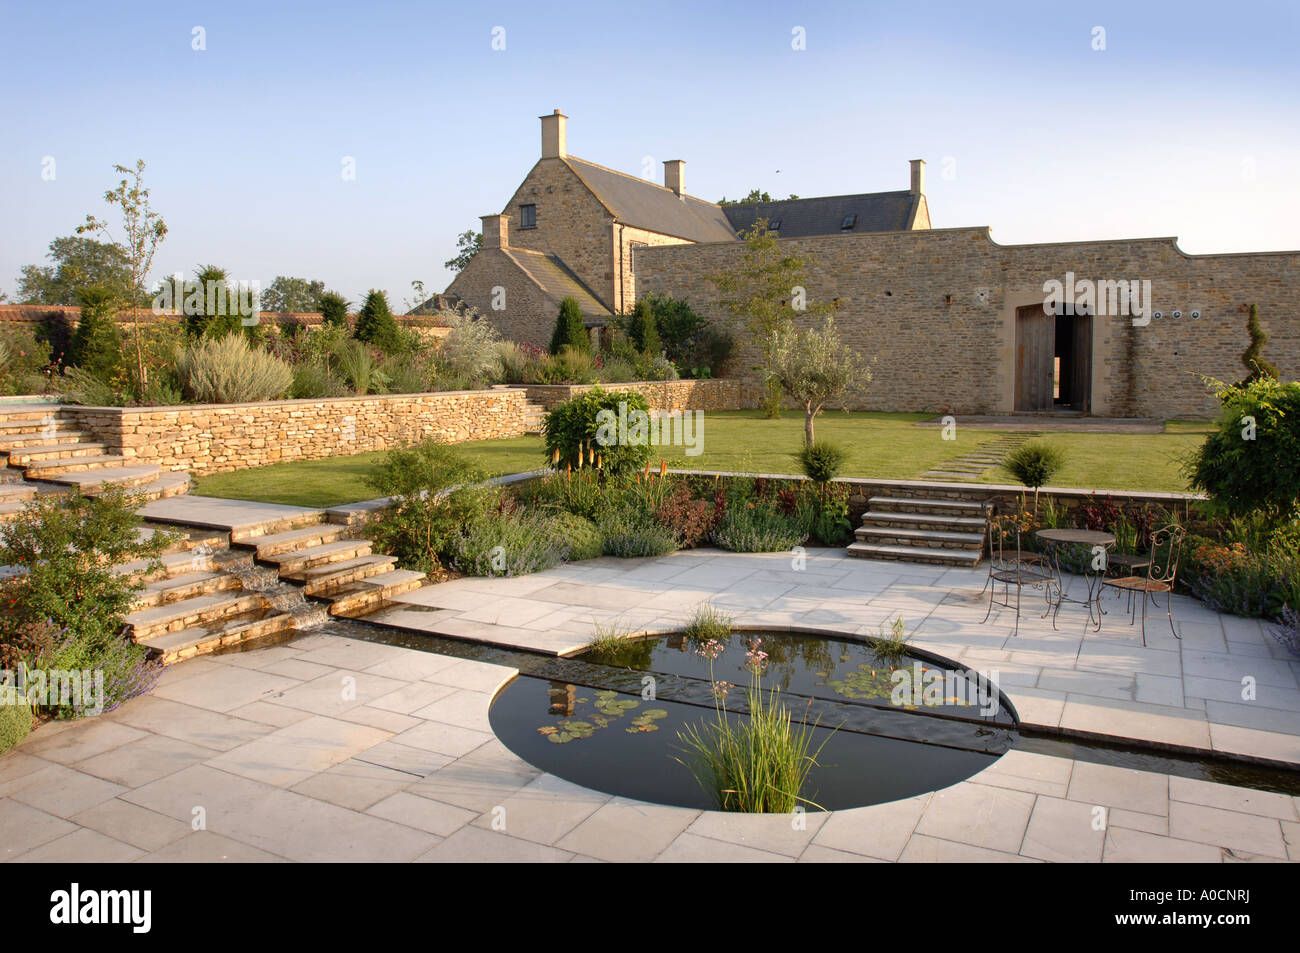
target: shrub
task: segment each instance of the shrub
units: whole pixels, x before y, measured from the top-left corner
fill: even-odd
[[[186,396],[200,403],[236,403],[278,399],[289,390],[294,380],[293,370],[285,362],[266,352],[250,346],[242,335],[229,334],[219,338],[205,338],[186,347],[178,354],[176,373]]]
[[[1022,484],[1035,490],[1035,511],[1037,507],[1038,491],[1041,486],[1048,483],[1064,464],[1064,455],[1057,447],[1044,441],[1030,441],[1017,448],[1006,456],[1003,466]]]
[[[346,328],[348,324],[347,310],[350,304],[339,294],[333,291],[324,293],[320,300],[320,310],[323,325],[338,328]]]
[[[127,403],[125,394],[113,385],[90,372],[72,366],[56,381],[62,400],[73,404],[96,407],[113,406],[123,406]]]
[[[842,468],[847,456],[847,451],[841,446],[825,441],[817,441],[811,444],[806,444],[800,451],[799,458],[806,475],[816,483],[825,484],[834,479]]]
[[[1239,542],[1224,544],[1196,536],[1186,541],[1182,579],[1189,591],[1216,610],[1246,617],[1277,618],[1286,606],[1300,605],[1300,550],[1279,543],[1262,552],[1252,552]]]
[[[457,315],[449,331],[440,341],[439,358],[444,368],[454,376],[481,382],[490,378],[499,368],[501,336],[487,320],[466,315]]]
[[[735,506],[728,506],[712,535],[713,542],[722,548],[737,552],[773,552],[789,550],[805,541],[808,535],[795,517],[787,516],[769,505],[752,503]]]
[[[17,701],[11,705],[0,699],[0,753],[7,751],[26,738],[30,732],[33,718],[30,708],[24,701]]]
[[[175,538],[162,532],[143,540],[138,533],[135,511],[141,500],[109,486],[98,497],[36,498],[7,525],[0,547],[0,564],[22,568],[4,585],[5,611],[0,617],[0,641],[10,662],[16,655],[33,666],[103,671],[108,708],[147,689],[158,668],[147,660],[147,650],[125,637],[125,619],[135,593],[142,585],[135,578],[114,572],[115,565],[143,559],[151,569],[160,566],[156,558]],[[80,713],[74,705],[57,707],[59,715],[74,716]]]
[[[564,559],[568,561],[579,561],[595,558],[603,554],[603,542],[599,529],[594,522],[589,519],[567,511],[558,511],[550,516],[551,532],[557,540],[563,544],[565,550]]]
[[[454,567],[458,570],[474,576],[518,576],[549,569],[563,561],[568,546],[556,535],[553,522],[537,511],[522,512],[508,510],[488,512],[478,517],[455,543]]]
[[[598,386],[589,391],[558,405],[546,414],[543,430],[547,456],[558,469],[590,467],[593,457],[599,455],[601,469],[613,476],[625,475],[644,467],[650,458],[651,449],[648,439],[635,443],[634,410],[645,414],[648,429],[649,406],[644,396],[636,392],[605,391]],[[621,404],[626,404],[626,411],[622,416],[627,422],[628,434],[617,433]]]
[[[595,358],[588,352],[575,349],[565,344],[557,354],[544,356],[532,365],[533,382],[544,384],[582,384],[594,382],[597,376]]]
[[[481,471],[455,448],[430,441],[411,447],[394,450],[388,453],[376,474],[367,480],[380,494],[394,497],[394,503],[369,529],[380,551],[397,556],[402,566],[431,573],[441,570],[452,557],[463,529],[488,511],[495,498],[495,491],[478,485],[483,477]]]
[[[391,381],[388,375],[382,370],[378,356],[360,340],[347,340],[339,343],[334,352],[338,374],[357,395],[376,394],[386,392]]]
[[[1281,612],[1278,625],[1273,628],[1273,633],[1282,645],[1295,655],[1300,655],[1300,612],[1289,607],[1285,607]]]
[[[601,472],[587,469],[580,472],[569,472],[553,474],[544,477],[531,488],[532,499],[536,504],[571,513],[589,520],[595,520],[601,511],[611,506],[611,498],[618,496],[602,478]]]
[[[533,356],[515,341],[503,340],[497,342],[495,347],[497,364],[496,377],[501,383],[512,384],[534,383],[538,382],[533,376]]]
[[[354,334],[357,340],[373,345],[386,353],[398,350],[402,347],[403,341],[400,329],[391,311],[386,295],[383,291],[372,289],[368,293],[362,307],[358,313]]]
[[[643,298],[635,307],[627,323],[628,338],[638,351],[651,357],[658,356],[663,350],[656,324],[655,317],[651,303]]]
[[[634,558],[666,555],[678,549],[678,540],[675,533],[641,508],[625,504],[616,506],[600,514],[596,521],[602,538],[605,554],[622,558]]]
[[[424,355],[416,352],[409,352],[390,357],[382,362],[380,369],[386,380],[385,388],[388,393],[399,394],[422,393],[434,389],[437,378],[433,365]]]
[[[591,340],[583,322],[583,318],[580,303],[570,295],[562,300],[549,348],[551,354],[558,355],[563,347],[568,346],[578,351],[591,353]]]
[[[36,341],[47,349],[48,361],[62,367],[68,363],[68,357],[75,330],[73,324],[65,311],[51,311],[45,313],[41,318],[34,336]]]
[[[695,313],[687,303],[665,295],[651,294],[642,299],[649,304],[665,355],[670,361],[693,377],[718,376],[732,349],[733,342],[730,336],[714,327],[703,317]]]
[[[1295,516],[1300,509],[1300,436],[1300,382],[1283,383],[1264,375],[1244,385],[1232,386],[1210,381],[1223,408],[1215,431],[1183,464],[1192,486],[1207,493],[1216,507],[1236,516],[1258,511],[1271,523],[1280,523]]]
[[[689,485],[684,482],[674,483],[672,489],[655,510],[656,519],[675,533],[681,547],[694,547],[707,537],[716,523],[717,513],[715,505],[712,501],[693,498]]]
[[[349,392],[346,385],[334,377],[322,362],[314,361],[307,361],[295,365],[293,371],[293,382],[290,389],[290,396],[296,399],[314,399],[344,396]]]

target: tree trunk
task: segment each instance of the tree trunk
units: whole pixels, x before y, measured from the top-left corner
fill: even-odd
[[[814,427],[815,415],[811,409],[806,409],[805,426],[805,445],[811,447],[815,440],[815,431]]]

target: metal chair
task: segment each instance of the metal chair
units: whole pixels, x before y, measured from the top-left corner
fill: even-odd
[[[1103,586],[1129,593],[1130,598],[1131,626],[1136,620],[1136,596],[1140,593],[1142,604],[1142,644],[1146,646],[1145,627],[1148,600],[1154,603],[1154,594],[1166,593],[1166,612],[1172,633],[1176,639],[1180,639],[1172,619],[1172,594],[1176,581],[1182,547],[1186,534],[1185,530],[1176,524],[1171,524],[1151,533],[1146,576],[1131,575],[1103,580]]]
[[[1014,633],[1017,637],[1022,596],[1024,586],[1043,587],[1045,601],[1050,608],[1049,586],[1056,578],[1049,567],[1036,559],[1030,559],[1026,557],[1039,557],[1039,554],[1026,554],[1022,551],[1019,525],[1014,525],[1014,529],[1005,528],[995,519],[989,519],[987,527],[990,558],[988,579],[985,586],[989,593],[989,606],[982,624],[987,622],[995,604],[1012,609],[1010,590],[1013,584],[1016,589],[1015,605],[1016,617]],[[996,586],[1000,581],[1004,587],[1004,598],[1000,602],[996,600]],[[1014,551],[1007,544],[1013,535],[1015,543]]]

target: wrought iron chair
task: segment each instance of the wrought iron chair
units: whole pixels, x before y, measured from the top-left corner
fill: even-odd
[[[1186,535],[1185,530],[1176,524],[1171,524],[1153,532],[1150,538],[1150,548],[1146,576],[1131,575],[1103,580],[1103,586],[1129,593],[1130,599],[1131,626],[1136,621],[1137,595],[1141,595],[1142,609],[1142,643],[1146,646],[1145,627],[1148,601],[1154,604],[1154,595],[1164,593],[1166,597],[1166,613],[1172,633],[1176,639],[1180,639],[1172,618],[1172,594],[1176,581],[1183,543]]]
[[[1016,620],[1014,633],[1017,637],[1022,598],[1022,591],[1025,586],[1042,587],[1046,604],[1050,607],[1049,586],[1057,580],[1050,567],[1038,560],[1039,554],[1023,553],[1019,524],[1005,527],[992,517],[987,524],[989,552],[989,572],[985,587],[989,594],[989,606],[982,624],[987,622],[995,604],[1016,610]],[[1003,601],[996,600],[996,587],[999,582],[1005,587]],[[1016,591],[1014,607],[1011,602],[1010,589],[1014,585]],[[1014,536],[1014,549],[1007,545]]]

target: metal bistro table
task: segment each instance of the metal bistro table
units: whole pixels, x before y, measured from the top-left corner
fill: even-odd
[[[1090,622],[1095,622],[1095,630],[1100,631],[1102,611],[1100,601],[1102,590],[1100,583],[1106,572],[1105,554],[1116,541],[1112,534],[1098,531],[1071,529],[1045,529],[1036,531],[1035,536],[1047,544],[1056,578],[1058,596],[1052,608],[1052,618],[1054,630],[1061,605],[1066,602],[1088,606]],[[1068,597],[1062,578],[1059,556],[1061,548],[1071,545],[1087,546],[1091,557],[1086,561],[1083,574],[1087,587],[1087,597],[1083,600]],[[1097,547],[1103,547],[1101,569],[1093,569]]]

